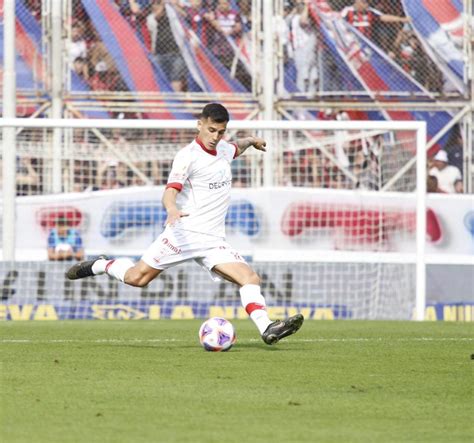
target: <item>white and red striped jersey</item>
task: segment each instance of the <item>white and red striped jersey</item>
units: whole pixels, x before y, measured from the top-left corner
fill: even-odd
[[[237,154],[237,146],[221,139],[215,150],[208,150],[197,138],[195,140],[183,148],[176,154],[168,180],[167,188],[172,187],[180,191],[176,201],[178,209],[190,215],[180,219],[174,226],[176,228],[210,235],[218,237],[225,238],[225,219],[229,204],[232,179],[230,163]]]
[[[359,31],[367,37],[370,38],[372,33],[373,26],[378,19],[384,14],[378,10],[374,8],[370,7],[363,11],[359,11],[352,6],[348,6],[341,11],[341,16],[347,21],[351,24]]]

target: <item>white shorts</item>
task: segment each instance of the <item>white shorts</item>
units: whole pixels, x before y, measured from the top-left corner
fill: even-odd
[[[147,265],[155,269],[164,270],[170,268],[186,261],[193,260],[209,272],[211,278],[215,281],[221,281],[220,277],[212,271],[213,267],[219,264],[236,262],[241,263],[246,263],[243,257],[222,238],[195,232],[187,231],[167,226],[161,235],[150,245],[141,258]]]

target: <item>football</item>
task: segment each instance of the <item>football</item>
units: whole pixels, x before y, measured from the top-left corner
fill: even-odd
[[[236,340],[236,334],[233,325],[226,319],[219,317],[214,317],[205,321],[201,326],[199,330],[199,341],[206,351],[214,352],[227,351],[232,347]]]

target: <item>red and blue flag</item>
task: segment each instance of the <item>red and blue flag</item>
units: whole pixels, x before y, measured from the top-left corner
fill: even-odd
[[[458,0],[403,0],[403,5],[406,15],[412,18],[412,25],[427,53],[442,71],[444,75],[454,86],[459,93],[466,93],[467,83],[465,79],[465,65],[462,52],[464,23],[462,2]]]

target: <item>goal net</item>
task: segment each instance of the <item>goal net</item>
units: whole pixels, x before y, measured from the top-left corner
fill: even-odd
[[[418,122],[314,121],[242,121],[229,123],[227,138],[231,140],[253,134],[267,139],[267,153],[250,150],[232,162],[232,196],[226,220],[227,240],[245,257],[262,278],[262,288],[272,317],[283,317],[302,311],[307,318],[398,319],[422,318],[424,307],[424,246],[426,226],[425,209],[425,126]],[[2,314],[6,318],[62,318],[113,319],[202,318],[217,314],[231,318],[246,317],[239,303],[238,287],[226,282],[216,283],[192,261],[168,270],[146,288],[131,288],[104,276],[72,282],[65,279],[65,271],[83,252],[86,258],[102,255],[139,259],[143,251],[160,233],[167,215],[160,201],[176,151],[196,137],[194,121],[110,120],[11,120],[0,121],[15,133],[14,157],[3,149],[4,174],[16,173],[15,200],[7,189],[3,194],[3,259],[0,263],[0,279],[3,283]],[[59,251],[64,251],[67,260],[57,260]],[[427,234],[436,237],[435,227]],[[2,177],[5,184],[12,177]]]

